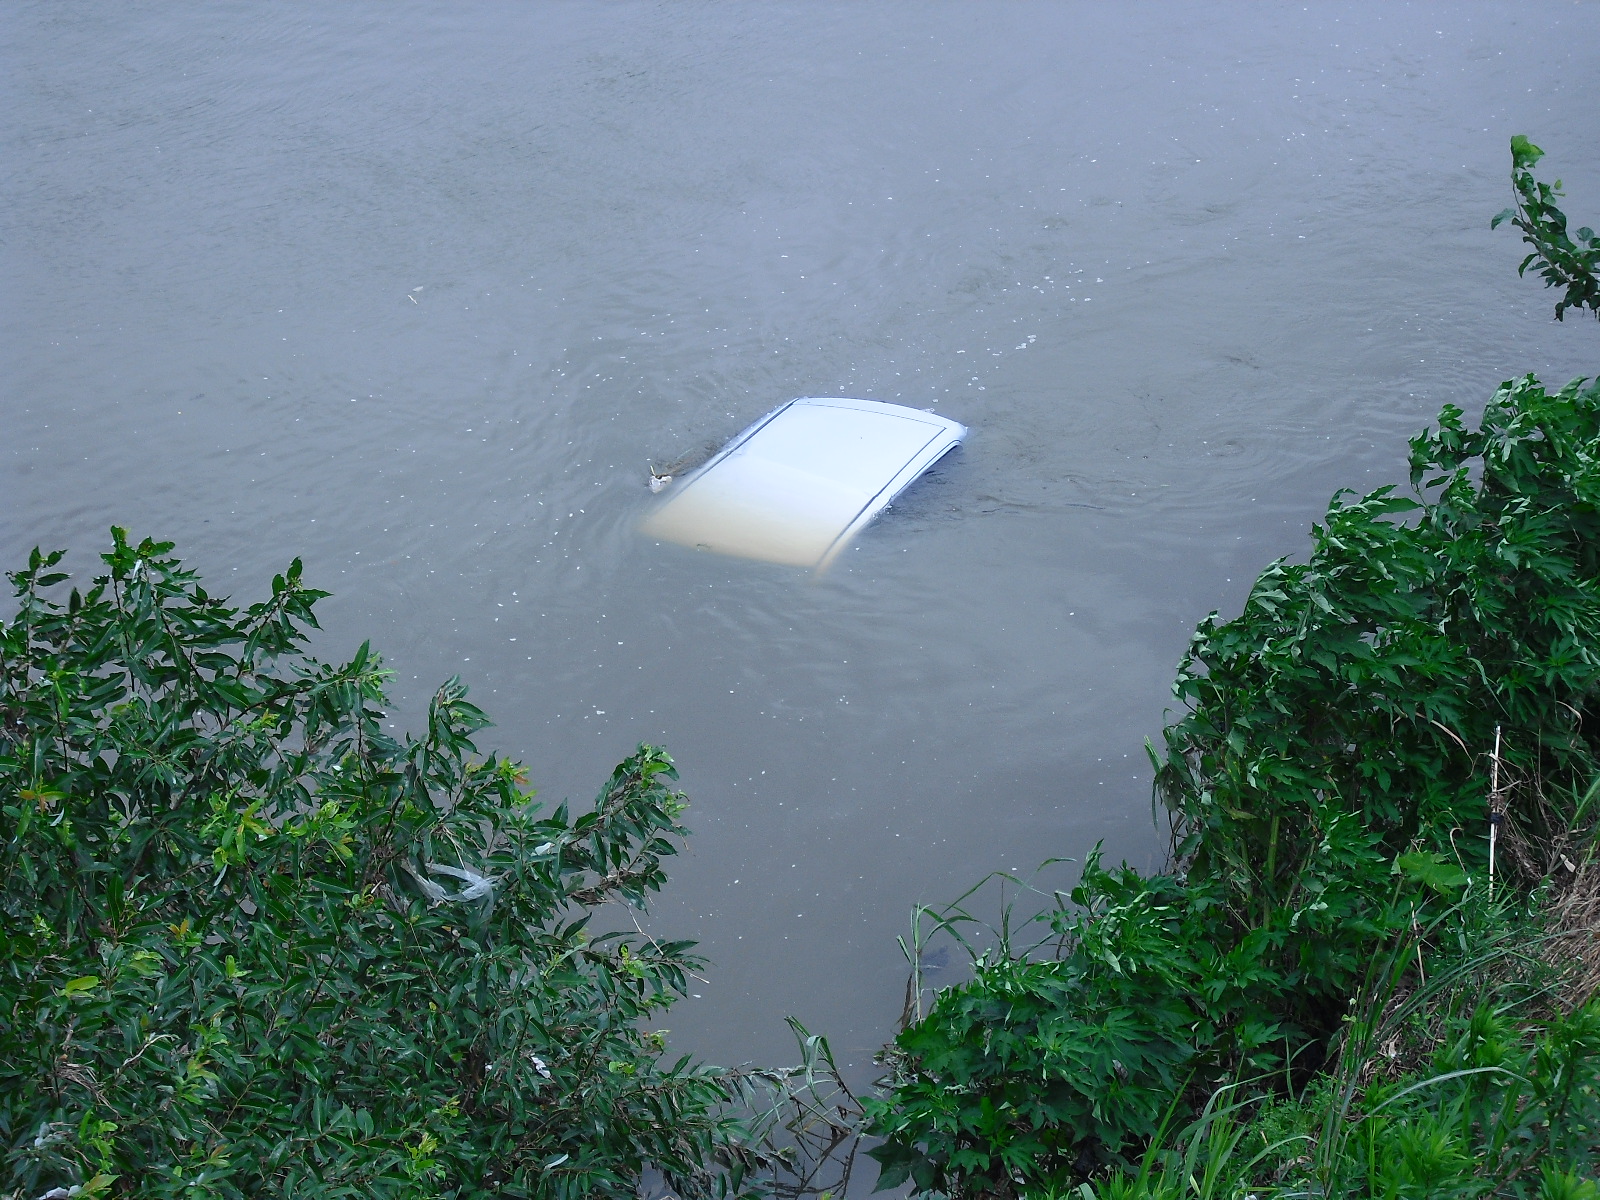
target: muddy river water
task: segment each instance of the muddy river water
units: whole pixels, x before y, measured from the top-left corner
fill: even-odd
[[[1405,440],[1450,400],[1474,412],[1502,379],[1531,370],[1556,383],[1596,368],[1596,331],[1580,319],[1556,326],[1537,281],[1517,281],[1518,240],[1488,219],[1509,201],[1507,138],[1523,131],[1545,147],[1578,219],[1600,219],[1600,8],[1593,3],[1294,5],[923,4],[62,4],[12,4],[0,19],[5,99],[0,404],[0,557],[11,568],[37,542],[88,568],[113,523],[173,540],[214,589],[254,598],[294,555],[329,599],[319,653],[344,656],[369,637],[394,671],[395,722],[414,725],[433,685],[458,672],[498,723],[483,743],[524,757],[544,797],[585,801],[638,740],[664,743],[680,762],[693,834],[651,919],[655,928],[699,940],[714,965],[670,1022],[676,1044],[721,1062],[788,1057],[784,1013],[831,1035],[843,1058],[862,1067],[899,1014],[906,969],[895,942],[914,903],[949,901],[984,874],[1105,847],[1143,867],[1160,861],[1143,742],[1160,730],[1174,668],[1198,619],[1235,610],[1260,567],[1296,553],[1333,490],[1403,480]],[[933,409],[970,427],[967,441],[822,575],[658,545],[637,534],[651,468],[717,445],[778,403],[801,394],[867,397]]]

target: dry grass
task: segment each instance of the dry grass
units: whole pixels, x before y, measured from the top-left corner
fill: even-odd
[[[1600,988],[1600,861],[1591,853],[1576,863],[1565,857],[1553,874],[1552,885],[1546,908],[1550,936],[1544,947],[1543,956],[1555,971],[1560,982],[1558,997],[1563,1010],[1569,1012],[1593,997]]]

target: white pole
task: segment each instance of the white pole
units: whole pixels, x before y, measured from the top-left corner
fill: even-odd
[[[1492,758],[1491,794],[1489,800],[1489,895],[1492,900],[1494,883],[1497,831],[1502,818],[1500,798],[1499,773],[1501,740],[1501,726],[1497,723],[1495,743]]]

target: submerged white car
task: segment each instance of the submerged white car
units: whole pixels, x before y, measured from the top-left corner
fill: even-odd
[[[812,397],[789,401],[749,427],[676,487],[646,516],[640,529],[648,536],[718,553],[819,569],[826,568],[852,537],[967,434],[963,425],[931,413],[887,403],[852,398]]]

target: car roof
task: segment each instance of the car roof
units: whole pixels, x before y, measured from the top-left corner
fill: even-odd
[[[853,537],[929,467],[965,437],[965,426],[932,413],[877,401],[839,397],[806,397],[787,402],[751,425],[672,491],[646,516],[641,529],[649,536],[714,552],[814,568],[825,568]]]

